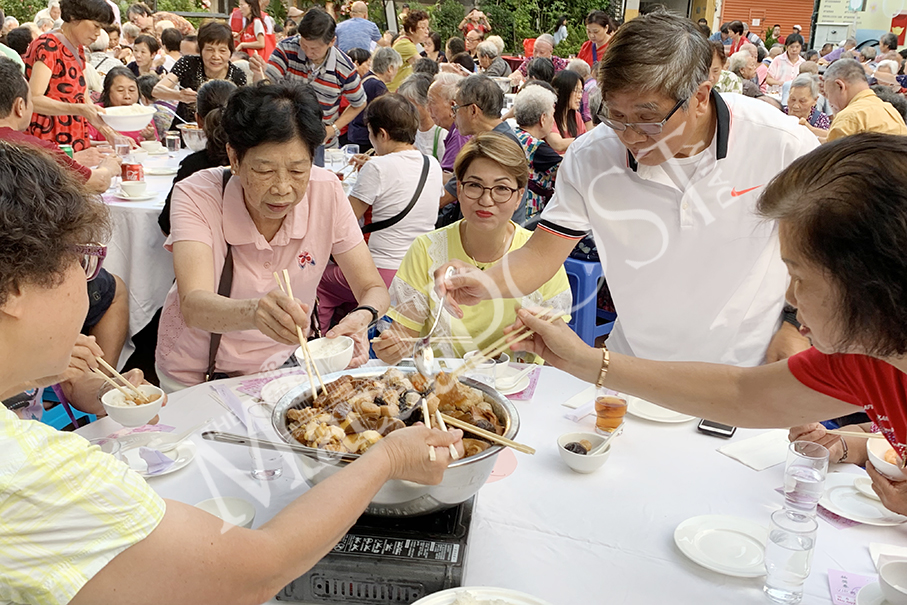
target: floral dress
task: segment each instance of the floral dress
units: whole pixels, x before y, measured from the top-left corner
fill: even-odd
[[[547,146],[544,140],[537,139],[521,128],[517,128],[515,132],[522,146],[529,165],[529,179],[526,197],[526,222],[538,215],[550,200],[554,192],[554,186],[559,163],[535,163],[536,154],[543,145]]]
[[[51,99],[65,103],[78,104],[85,103],[86,81],[83,72],[85,61],[83,50],[79,47],[77,58],[57,36],[50,32],[41,35],[29,47],[25,56],[26,78],[30,80],[35,62],[45,63],[52,73],[45,96]],[[59,145],[72,145],[75,152],[89,148],[88,122],[84,117],[71,115],[53,116],[33,114],[27,133]]]

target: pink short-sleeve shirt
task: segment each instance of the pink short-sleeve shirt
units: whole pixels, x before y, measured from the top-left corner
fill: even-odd
[[[172,231],[164,246],[170,251],[176,241],[197,241],[210,246],[214,256],[214,284],[219,283],[229,242],[233,252],[234,272],[231,298],[240,299],[260,298],[277,287],[272,273],[288,269],[295,298],[312,307],[317,287],[330,256],[348,251],[364,240],[357,221],[337,176],[321,168],[313,167],[306,194],[287,216],[277,234],[268,243],[255,226],[245,206],[239,177],[231,178],[222,196],[222,167],[203,170],[176,184],[172,198],[171,220]],[[175,282],[167,296],[161,316],[156,357],[157,367],[174,380],[187,384],[202,383],[207,368],[210,340],[210,333],[186,325],[180,309],[178,290]],[[280,367],[296,347],[278,343],[257,330],[244,330],[223,334],[215,363],[217,371],[232,374],[248,374]]]

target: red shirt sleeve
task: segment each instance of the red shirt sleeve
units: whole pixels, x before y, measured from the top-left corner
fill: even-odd
[[[796,379],[806,386],[821,393],[855,405],[863,405],[858,396],[854,393],[845,379],[849,371],[843,355],[825,355],[813,347],[789,358],[788,363],[789,369]]]

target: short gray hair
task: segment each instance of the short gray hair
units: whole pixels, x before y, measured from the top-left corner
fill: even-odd
[[[589,65],[584,59],[574,58],[568,62],[566,69],[577,73],[585,81],[591,74],[591,69]]]
[[[860,49],[860,55],[866,60],[871,60],[876,58],[877,52],[875,48],[871,46],[867,46]]]
[[[443,72],[436,75],[432,86],[436,91],[443,98],[449,101],[455,100],[458,85],[465,77],[461,75],[452,73]]]
[[[818,76],[808,73],[801,73],[791,82],[790,89],[791,91],[795,88],[808,88],[811,96],[814,98],[818,98],[819,94],[819,83]]]
[[[739,76],[741,75],[740,72],[746,65],[752,55],[746,51],[738,51],[730,56],[727,67],[728,71],[732,72]]]
[[[54,23],[53,19],[49,17],[44,17],[42,18],[37,20],[36,24],[39,28],[43,27],[44,24],[49,24],[50,27],[53,27]]]
[[[548,43],[553,49],[556,44],[554,37],[550,34],[544,33],[537,37],[535,43],[542,42]]]
[[[476,48],[477,54],[493,60],[499,56],[498,48],[494,43],[486,40],[478,44]]]
[[[427,106],[428,102],[427,94],[430,87],[433,82],[433,78],[429,75],[425,73],[414,73],[403,81],[396,92],[406,98],[414,104],[421,107]]]
[[[498,56],[502,56],[505,46],[505,44],[501,36],[496,35],[486,36],[485,41],[493,43],[497,47],[498,51]]]
[[[877,70],[883,67],[887,67],[892,74],[896,75],[899,70],[899,66],[896,60],[887,59],[879,62],[877,66]]]
[[[607,105],[609,93],[633,91],[639,93],[658,92],[675,101],[688,100],[709,76],[713,52],[711,46],[696,23],[685,17],[664,11],[657,11],[630,20],[619,28],[609,44],[608,50],[600,60],[597,78],[600,84],[603,102]]]
[[[536,125],[544,115],[553,115],[555,104],[557,100],[556,94],[542,86],[532,85],[524,87],[516,96],[514,102],[514,115],[518,125],[524,128]]]
[[[88,47],[91,52],[102,52],[106,51],[109,45],[109,36],[106,31],[102,28],[99,32],[98,36],[94,42]]]
[[[389,47],[381,47],[376,50],[372,56],[371,70],[376,74],[382,74],[387,73],[390,68],[395,66],[399,68],[403,63],[401,55],[395,50]]]
[[[457,89],[460,100],[459,104],[464,106],[471,104],[476,105],[486,118],[500,118],[504,101],[503,92],[496,82],[482,74],[475,74],[466,77],[459,82]]]
[[[844,59],[842,58],[830,64],[826,69],[823,77],[826,82],[834,81],[839,79],[849,83],[856,83],[861,81],[868,84],[868,80],[863,66],[855,59]]]
[[[849,46],[854,47],[856,47],[857,43],[857,42],[856,38],[850,37],[844,41],[843,47],[844,46],[845,47]]]

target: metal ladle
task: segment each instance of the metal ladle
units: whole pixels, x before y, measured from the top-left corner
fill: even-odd
[[[444,307],[446,300],[446,294],[440,300],[437,314],[434,323],[426,336],[416,342],[414,346],[412,358],[415,366],[419,373],[428,378],[432,378],[435,376],[434,367],[434,354],[430,343],[430,339],[439,322],[440,316],[444,311]],[[451,266],[445,271],[444,278],[445,281],[455,274],[455,268]]]

